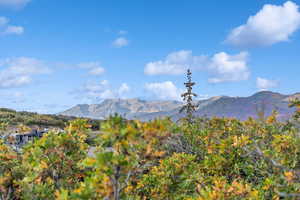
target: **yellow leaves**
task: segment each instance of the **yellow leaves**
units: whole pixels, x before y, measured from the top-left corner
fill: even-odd
[[[23,124],[21,124],[16,128],[18,128],[18,132],[23,133],[30,132],[31,130],[31,128]]]
[[[108,176],[104,176],[103,179],[103,183],[108,184],[110,184],[110,178]]]
[[[153,154],[154,157],[163,157],[165,154],[165,152],[163,151],[155,151]]]
[[[49,133],[22,154],[23,163],[21,170],[25,169],[26,177],[22,179],[22,190],[37,191],[34,187],[39,184],[48,188],[37,188],[54,196],[55,190],[57,199],[101,199],[112,196],[117,176],[120,186],[126,187],[121,197],[132,199],[155,199],[159,200],[170,199],[196,199],[199,194],[199,200],[248,199],[270,199],[278,189],[278,185],[284,185],[282,191],[297,191],[294,187],[295,176],[293,167],[297,166],[300,140],[289,127],[283,127],[272,118],[266,122],[258,122],[252,119],[243,122],[233,119],[215,119],[203,121],[189,133],[171,134],[174,129],[185,130],[184,128],[175,126],[171,122],[158,120],[151,122],[127,121],[119,118],[105,121],[104,128],[94,144],[98,145],[95,158],[86,157],[87,148],[84,140],[90,127],[82,121],[70,124],[66,133],[56,134]],[[12,152],[0,142],[0,158],[1,164],[15,160],[18,155]],[[278,163],[286,165],[286,169],[292,169],[280,175],[280,171],[261,157],[260,152],[255,152],[255,144],[261,148],[261,152]],[[57,191],[50,186],[54,185],[52,174],[57,175],[59,172],[60,178],[59,182],[65,190]],[[0,185],[4,185],[6,181],[12,180],[12,175],[5,173],[0,179]],[[188,152],[186,153],[173,153],[175,152]],[[9,170],[12,165],[7,166]]]
[[[128,185],[124,190],[124,191],[126,194],[130,194],[134,189],[135,188],[131,185]]]
[[[149,143],[146,147],[146,151],[145,154],[146,156],[150,156],[153,150],[153,146],[150,144]]]
[[[271,124],[275,123],[277,121],[276,116],[271,115],[271,116],[268,117],[266,121],[266,123]]]
[[[272,142],[272,145],[275,150],[279,153],[282,152],[289,151],[289,153],[290,153],[295,150],[296,150],[296,147],[294,143],[295,142],[294,138],[290,135],[287,135],[279,134],[277,135],[273,135],[274,139]]]
[[[233,193],[236,195],[241,195],[245,193],[248,193],[250,189],[250,188],[247,184],[243,184],[239,182],[236,180],[234,180],[229,190],[232,189]]]
[[[0,144],[0,152],[5,151],[6,151],[7,147],[3,145]]]
[[[291,183],[294,179],[294,173],[290,171],[286,172],[284,172],[285,180],[286,178],[287,182]]]
[[[89,129],[93,127],[92,126],[91,124],[85,124],[84,127]]]
[[[251,186],[242,182],[234,179],[232,183],[228,183],[225,179],[219,178],[215,178],[214,182],[212,187],[208,186],[205,187],[201,189],[200,194],[202,196],[197,199],[200,200],[211,200],[232,199],[245,199],[258,200],[259,198],[259,192],[251,187]]]
[[[245,146],[250,143],[250,139],[249,136],[243,135],[241,136],[233,136],[233,142],[232,146],[237,147],[241,147]]]
[[[53,185],[54,181],[52,178],[48,177],[47,177],[46,181],[49,185]]]
[[[69,194],[68,190],[62,189],[61,191],[57,190],[56,190],[54,194],[55,194],[56,200],[68,200],[69,199],[68,196],[68,192]]]
[[[81,187],[79,188],[74,190],[74,193],[80,194],[82,192],[82,188]]]
[[[44,161],[41,161],[40,167],[43,169],[47,169],[48,168],[48,164]]]
[[[96,159],[92,158],[88,158],[85,160],[85,164],[88,166],[92,166],[96,163]]]
[[[207,148],[207,150],[208,154],[212,154],[214,151],[214,149],[212,145],[209,145]]]
[[[34,184],[41,184],[42,180],[42,177],[38,177],[34,182],[36,183]]]

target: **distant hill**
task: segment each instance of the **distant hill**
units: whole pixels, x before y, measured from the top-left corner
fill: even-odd
[[[265,92],[260,92],[253,95],[249,97],[222,97],[218,99],[209,105],[204,107],[196,112],[197,116],[205,115],[209,117],[215,116],[224,117],[234,117],[243,120],[247,119],[249,117],[257,117],[257,110],[264,109],[265,111],[265,115],[268,116],[272,113],[273,110],[277,110],[279,113],[279,118],[283,120],[288,118],[294,113],[294,109],[289,108],[289,101],[294,98],[300,96],[299,94],[289,95],[285,95],[278,93],[263,91]]]
[[[288,107],[289,101],[296,97],[300,98],[300,93],[288,95],[266,91],[262,92],[259,92],[249,97],[235,97],[221,96],[199,101],[199,107],[195,114],[197,116],[204,116],[211,117],[215,116],[222,117],[234,117],[243,120],[247,119],[249,117],[257,117],[257,109],[264,107],[266,115],[270,115],[275,108],[279,113],[280,119],[284,120],[289,118],[295,110]],[[86,104],[81,104],[60,113],[60,114],[68,116],[85,117],[97,119],[103,119],[112,114],[117,113],[129,119],[150,120],[161,117],[169,116],[176,120],[184,115],[179,114],[179,110],[182,105],[182,102],[174,101],[146,101],[138,99],[108,99],[99,104],[94,104],[90,105]]]
[[[109,99],[105,100],[100,104],[90,104],[92,105],[84,104],[80,104],[65,111],[58,114],[69,116],[84,117],[99,119],[103,119],[113,114],[117,113],[125,117],[130,119],[135,118],[139,118],[145,115],[153,113],[158,113],[164,111],[171,111],[175,109],[180,107],[183,103],[176,101],[146,101],[134,98],[136,99]]]
[[[9,127],[14,127],[19,125],[22,124],[26,125],[30,127],[49,127],[64,128],[68,123],[70,121],[75,119],[76,118],[71,116],[55,115],[37,114],[37,113],[22,111],[24,112],[20,112],[10,109],[4,108],[0,108],[0,123],[7,123]],[[95,128],[99,127],[100,123],[100,121],[98,120],[94,120],[88,119],[90,124]]]

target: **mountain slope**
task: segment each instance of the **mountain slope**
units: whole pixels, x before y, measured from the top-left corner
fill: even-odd
[[[234,117],[243,120],[249,117],[257,117],[257,110],[264,110],[267,117],[275,108],[279,113],[279,117],[284,120],[289,118],[295,110],[288,107],[289,101],[295,98],[300,97],[299,93],[291,95],[285,95],[267,91],[263,92],[259,92],[249,97],[229,97],[225,96],[213,97],[209,99],[203,100],[197,102],[199,106],[195,114],[197,116],[204,116],[211,117],[215,116],[222,117]],[[179,113],[180,107],[182,106],[182,102],[172,101],[146,101],[138,99],[107,99],[100,104],[86,105],[88,104],[78,105],[59,114],[70,116],[85,117],[99,119],[103,119],[114,113],[118,113],[129,119],[151,120],[156,118],[168,116],[175,120],[180,118],[184,115]]]
[[[86,117],[98,119],[102,119],[107,117],[112,114],[117,113],[124,116],[128,118],[134,118],[145,115],[151,113],[155,113],[163,111],[170,111],[180,107],[182,103],[175,101],[146,101],[138,99],[108,99],[99,104],[95,104],[89,105],[85,104],[81,104],[67,110],[59,114],[70,116],[82,117]]]
[[[260,110],[264,110],[266,116],[270,115],[275,108],[279,113],[280,118],[285,119],[289,117],[294,111],[288,107],[289,102],[284,100],[290,96],[277,93],[269,92],[260,92],[248,97],[223,97],[219,99],[211,104],[201,109],[197,110],[196,115],[201,116],[205,115],[209,117],[215,116],[222,117],[234,117],[243,120],[247,119],[249,117],[257,117],[257,112]]]

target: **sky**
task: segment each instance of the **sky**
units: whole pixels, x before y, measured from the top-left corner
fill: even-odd
[[[0,107],[44,113],[57,113],[78,104],[94,104],[108,98],[138,98],[148,100],[181,100],[180,95],[184,90],[185,74],[188,68],[192,69],[193,79],[196,83],[194,89],[200,99],[223,95],[232,96],[249,96],[259,91],[268,90],[285,94],[300,92],[300,55],[300,0],[287,1],[275,0],[253,0],[249,1],[231,0],[224,1],[216,0],[203,1],[195,0],[150,0],[110,1],[88,0],[0,0]]]

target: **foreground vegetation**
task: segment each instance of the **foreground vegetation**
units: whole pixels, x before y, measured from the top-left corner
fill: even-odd
[[[86,142],[91,128],[85,120],[76,120],[70,123],[63,133],[50,132],[40,139],[27,145],[21,153],[16,153],[0,141],[0,199],[62,199],[133,199],[148,199],[163,200],[167,199],[206,200],[229,199],[300,199],[300,137],[296,125],[300,115],[299,109],[294,118],[295,125],[290,122],[283,123],[276,121],[276,113],[265,119],[258,121],[251,119],[244,121],[233,119],[218,118],[208,119],[196,119],[194,123],[190,124],[183,121],[178,125],[167,119],[148,122],[130,121],[125,120],[118,116],[112,117],[101,125],[101,132],[92,142]],[[96,150],[93,154],[87,154],[92,144]],[[293,105],[300,107],[299,101]]]

